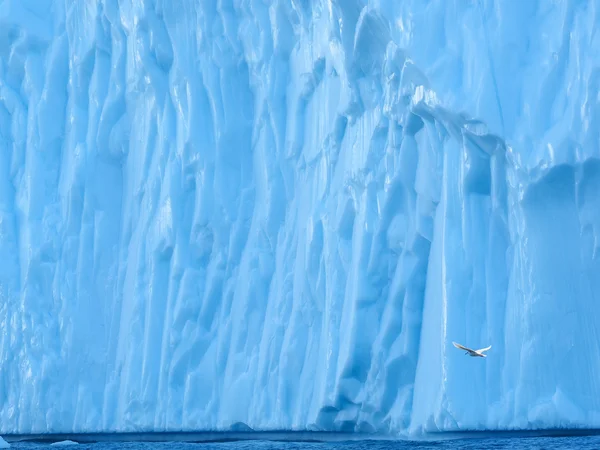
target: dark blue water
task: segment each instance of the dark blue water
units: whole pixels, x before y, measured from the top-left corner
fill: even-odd
[[[391,450],[414,449],[422,450],[429,449],[441,450],[448,449],[594,449],[600,449],[600,436],[582,436],[580,437],[550,437],[480,438],[458,439],[435,441],[354,441],[307,443],[260,441],[242,441],[222,443],[146,442],[104,442],[71,446],[51,446],[47,444],[25,443],[13,443],[10,448],[24,450],[38,450],[42,448],[49,450],[115,450],[119,449],[138,450],[305,450]]]

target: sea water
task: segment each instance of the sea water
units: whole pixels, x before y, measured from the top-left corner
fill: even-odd
[[[576,437],[525,437],[495,438],[491,437],[459,439],[431,440],[426,441],[384,440],[347,441],[339,442],[285,442],[263,441],[242,441],[215,443],[159,442],[103,442],[72,445],[68,447],[80,450],[86,449],[95,450],[114,450],[118,449],[139,450],[192,450],[196,449],[209,450],[299,450],[303,449],[316,450],[372,450],[433,449],[439,450],[448,449],[559,449],[567,448],[572,449],[600,449],[600,436],[578,436]],[[12,444],[11,448],[15,449],[30,450],[62,448],[61,443],[49,444],[22,442]]]

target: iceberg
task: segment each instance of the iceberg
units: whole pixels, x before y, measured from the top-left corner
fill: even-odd
[[[180,0],[4,0],[0,2],[0,324],[0,434],[213,430],[321,430],[397,434],[402,432],[600,427],[600,306],[600,33],[600,9],[591,1],[550,2],[415,0],[228,0],[196,2]],[[473,348],[494,345],[485,358],[468,358],[452,347],[452,340]]]
[[[57,446],[60,447],[65,446],[69,446],[78,445],[78,443],[70,440],[64,440],[62,441],[54,442],[49,445],[53,446]]]

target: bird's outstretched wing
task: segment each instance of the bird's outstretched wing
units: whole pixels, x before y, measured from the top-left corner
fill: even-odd
[[[487,347],[475,351],[479,353],[487,351],[491,349],[492,347],[491,345]]]
[[[457,342],[452,342],[452,343],[456,348],[461,349],[467,351],[473,351],[473,350],[456,343]]]

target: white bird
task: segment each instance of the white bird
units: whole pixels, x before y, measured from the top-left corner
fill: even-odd
[[[483,353],[484,352],[488,351],[492,347],[491,345],[485,348],[474,350],[471,349],[461,345],[454,342],[452,342],[455,347],[462,350],[464,350],[467,352],[464,354],[468,354],[472,357],[482,357],[484,358],[488,356]]]

